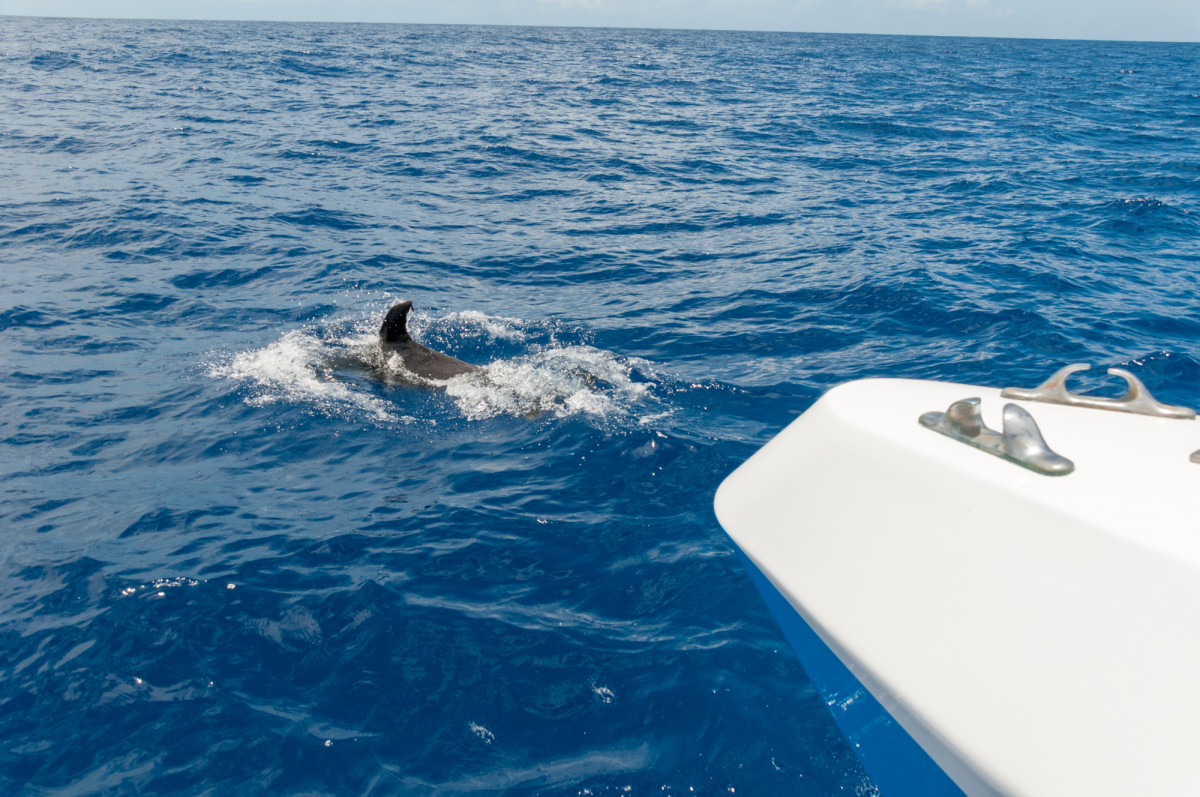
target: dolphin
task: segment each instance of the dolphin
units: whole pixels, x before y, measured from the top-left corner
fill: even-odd
[[[397,303],[390,308],[380,328],[380,344],[385,355],[395,354],[400,357],[406,370],[421,378],[431,380],[446,380],[452,377],[480,370],[476,366],[430,349],[412,339],[407,330],[407,316],[412,307],[412,300],[407,300]]]

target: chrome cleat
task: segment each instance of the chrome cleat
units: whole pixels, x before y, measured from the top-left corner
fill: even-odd
[[[1003,431],[997,431],[988,427],[982,418],[979,398],[969,398],[955,402],[944,412],[929,412],[921,415],[919,421],[923,426],[951,438],[1044,475],[1056,476],[1067,475],[1074,470],[1074,463],[1050,449],[1031,414],[1016,404],[1006,404],[1003,411]]]
[[[1148,415],[1156,417],[1182,419],[1193,419],[1197,413],[1190,408],[1163,404],[1154,399],[1142,382],[1128,371],[1118,368],[1107,368],[1107,374],[1123,377],[1127,383],[1127,393],[1121,398],[1074,394],[1067,390],[1065,383],[1069,374],[1090,369],[1090,364],[1077,363],[1068,365],[1060,369],[1038,387],[1032,389],[1016,388],[1005,388],[1000,395],[1005,398],[1035,401],[1087,408],[1102,409]]]

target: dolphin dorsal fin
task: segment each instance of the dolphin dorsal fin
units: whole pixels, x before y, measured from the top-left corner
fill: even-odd
[[[407,316],[412,307],[412,300],[405,300],[392,306],[388,312],[380,328],[380,338],[383,343],[403,343],[410,340],[406,324]]]

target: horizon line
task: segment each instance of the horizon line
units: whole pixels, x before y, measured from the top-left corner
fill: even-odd
[[[79,16],[64,14],[0,14],[0,19],[56,20],[202,23],[209,22],[261,24],[326,25],[391,25],[437,27],[537,28],[576,30],[612,30],[773,34],[893,37],[955,39],[983,39],[993,41],[1079,42],[1117,44],[1196,44],[1200,42],[1188,39],[1098,39],[1045,36],[992,36],[977,34],[945,34],[885,33],[865,31],[839,31],[741,28],[669,27],[629,25],[612,25],[513,23],[415,22],[368,20],[214,18],[168,17]]]

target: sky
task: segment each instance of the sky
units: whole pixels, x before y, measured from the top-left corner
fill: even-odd
[[[752,30],[1154,41],[1200,41],[1200,0],[0,0],[0,15],[103,17],[170,19],[208,19],[591,26]]]

